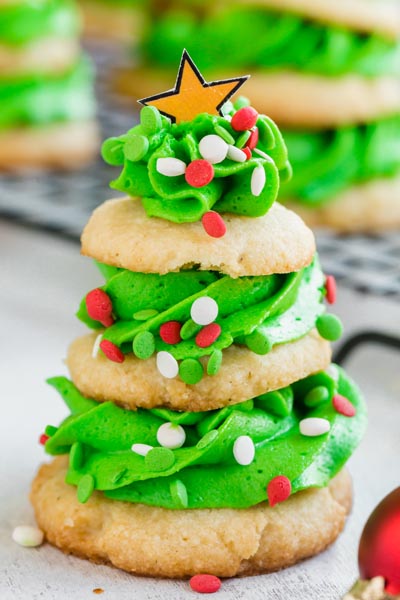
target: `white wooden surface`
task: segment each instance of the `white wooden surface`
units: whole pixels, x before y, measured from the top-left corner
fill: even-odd
[[[0,360],[2,416],[0,490],[0,600],[86,600],[97,597],[115,600],[177,600],[195,597],[187,583],[138,578],[105,566],[96,566],[82,560],[66,556],[47,545],[37,549],[23,549],[10,540],[13,526],[34,521],[28,498],[30,481],[44,454],[36,439],[46,423],[57,423],[65,414],[62,402],[44,382],[45,378],[65,371],[62,361],[68,342],[84,328],[73,315],[81,296],[101,280],[88,259],[80,258],[77,245],[0,222]],[[351,586],[357,575],[356,556],[359,536],[365,520],[379,500],[400,483],[399,455],[400,451],[400,354],[367,346],[349,361],[348,370],[363,388],[369,404],[370,424],[366,438],[350,463],[355,485],[355,506],[345,531],[334,546],[320,556],[277,574],[225,581],[216,598],[223,600],[243,599],[256,600],[336,600]],[[361,296],[343,289],[335,311],[343,318],[348,331],[377,325],[400,334],[400,310],[398,305],[387,300]],[[93,588],[103,588],[104,594],[95,596]]]

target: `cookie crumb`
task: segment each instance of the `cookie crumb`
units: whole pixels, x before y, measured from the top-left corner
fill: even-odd
[[[376,577],[367,581],[358,580],[351,589],[341,600],[387,600],[400,597],[396,596],[390,596],[385,594],[385,582],[383,577]]]

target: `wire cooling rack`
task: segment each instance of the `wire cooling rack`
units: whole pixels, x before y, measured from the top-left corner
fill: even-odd
[[[54,172],[45,174],[31,173],[16,176],[4,175],[0,177],[0,216],[28,226],[51,232],[78,241],[83,227],[94,208],[108,198],[117,194],[109,189],[109,183],[116,175],[116,168],[108,167],[100,158],[84,170],[72,173]],[[318,248],[325,271],[334,274],[343,285],[367,293],[400,297],[400,232],[369,236],[339,236],[327,231],[320,231],[317,235]],[[95,60],[97,69],[97,94],[102,138],[119,135],[137,123],[138,113],[134,102],[123,100],[115,94],[110,83],[110,75],[115,67],[126,64],[126,57],[120,47],[113,45],[91,45],[88,49]]]

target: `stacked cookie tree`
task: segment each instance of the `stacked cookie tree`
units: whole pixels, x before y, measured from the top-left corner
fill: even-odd
[[[39,2],[10,2],[6,1],[0,4],[0,94],[1,100],[0,123],[0,169],[17,169],[27,167],[60,167],[65,168],[78,167],[93,158],[98,148],[97,128],[94,118],[95,108],[93,94],[92,70],[87,58],[82,55],[78,37],[80,26],[79,15],[75,4],[69,0],[46,0]]]
[[[281,568],[322,550],[338,536],[352,502],[349,477],[342,468],[358,443],[365,425],[365,408],[357,388],[340,368],[330,364],[329,340],[337,339],[342,329],[337,317],[325,314],[325,301],[334,302],[334,279],[324,277],[315,252],[313,235],[297,216],[275,202],[281,177],[289,172],[286,147],[276,124],[240,99],[233,106],[228,98],[243,84],[247,77],[206,83],[188,55],[184,52],[175,89],[143,101],[139,124],[121,137],[107,140],[102,148],[106,161],[123,168],[113,187],[126,190],[130,197],[108,201],[95,211],[82,235],[82,252],[96,260],[106,283],[85,295],[77,316],[95,331],[72,342],[67,359],[72,381],[60,376],[48,381],[59,391],[72,414],[58,427],[48,427],[42,440],[49,455],[63,455],[41,468],[33,484],[32,499],[38,522],[50,542],[60,548],[137,573],[181,578],[203,572],[221,576],[255,573]]]
[[[154,0],[147,3],[150,24],[143,32],[141,46],[141,64],[121,82],[122,87],[137,96],[146,95],[154,86],[167,81],[183,46],[189,50],[207,76],[239,69],[254,73],[247,92],[255,106],[269,115],[283,128],[293,168],[293,179],[281,189],[281,198],[312,225],[328,225],[342,231],[375,230],[400,227],[400,157],[398,146],[400,131],[400,4],[396,1],[349,0],[345,2],[297,0],[243,0],[208,3],[199,10],[191,3],[174,0],[162,3]]]

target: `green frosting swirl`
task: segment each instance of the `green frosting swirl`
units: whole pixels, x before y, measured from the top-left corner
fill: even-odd
[[[27,44],[41,38],[51,37],[58,38],[70,38],[78,35],[80,27],[79,14],[75,3],[70,0],[47,0],[38,2],[32,0],[9,5],[0,6],[0,43],[18,46]]]
[[[26,78],[10,79],[0,79],[0,129],[23,125],[43,125],[61,121],[85,120],[93,118],[95,111],[95,104],[92,87],[93,76],[91,64],[88,60],[82,59],[78,64],[74,65],[70,71],[60,76],[39,75]]]
[[[392,177],[400,173],[400,114],[362,126],[344,127],[339,129],[319,132],[311,131],[285,131],[284,135],[293,168],[293,177],[282,186],[280,194],[283,199],[290,198],[311,206],[318,206],[332,199],[347,187],[379,177]]]
[[[325,487],[343,466],[360,441],[366,425],[366,410],[357,386],[336,366],[335,373],[323,372],[311,376],[288,387],[231,407],[201,413],[179,413],[166,409],[127,411],[109,402],[99,404],[82,396],[69,380],[61,376],[48,381],[60,392],[72,414],[58,428],[48,427],[45,432],[51,436],[44,447],[50,455],[69,454],[70,459],[66,482],[77,487],[78,500],[86,502],[94,488],[113,499],[158,506],[170,509],[199,508],[246,508],[266,500],[266,486],[275,476],[284,475],[290,479],[293,493],[311,487]],[[157,430],[166,422],[182,426],[187,436],[183,447],[173,450],[160,446],[157,441]],[[255,459],[247,466],[237,464],[233,452],[234,441],[244,435],[250,437],[255,446]],[[299,432],[299,421],[307,417],[319,417],[329,421],[330,432],[316,437],[306,437]],[[345,395],[356,409],[356,416],[349,418],[336,412],[332,404],[332,396],[337,393]],[[135,442],[153,447],[145,457],[130,450]],[[307,406],[316,389],[320,390],[319,405],[312,408]]]
[[[179,223],[197,221],[209,210],[234,213],[254,217],[264,215],[275,200],[278,193],[280,179],[286,179],[290,173],[286,147],[278,128],[272,120],[261,114],[258,118],[259,141],[257,148],[268,155],[263,157],[255,153],[247,162],[236,162],[227,158],[214,166],[214,176],[211,182],[200,188],[193,187],[187,183],[184,176],[169,177],[157,171],[157,160],[165,158],[177,158],[186,164],[202,158],[199,149],[199,141],[207,135],[214,134],[223,135],[238,147],[244,146],[243,132],[235,132],[225,117],[200,114],[192,121],[174,125],[155,109],[149,119],[151,107],[144,107],[141,112],[141,123],[120,137],[108,139],[103,145],[102,152],[104,160],[110,164],[123,167],[120,177],[111,183],[112,188],[125,192],[134,197],[140,197],[147,214]],[[250,182],[253,171],[257,166],[263,166],[266,176],[266,184],[259,196],[252,195]],[[232,115],[237,110],[228,102],[225,106],[225,114]],[[249,103],[243,99],[235,107]]]
[[[277,344],[289,342],[304,336],[315,327],[325,308],[322,301],[324,294],[324,277],[317,258],[311,265],[298,272],[288,274],[233,279],[215,272],[189,271],[162,275],[137,273],[122,269],[106,267],[107,282],[102,288],[112,301],[115,323],[104,330],[103,338],[120,347],[124,353],[135,352],[139,358],[149,358],[153,352],[168,351],[178,360],[197,359],[206,356],[210,357],[234,344],[242,344],[258,354],[266,354]],[[190,317],[191,306],[196,299],[205,296],[214,299],[218,305],[219,313],[215,322],[221,326],[221,333],[217,340],[206,348],[199,347],[194,340],[201,327],[194,324]],[[181,332],[182,340],[177,344],[171,345],[164,342],[159,335],[161,325],[170,321],[179,321],[183,326]],[[84,297],[76,315],[91,328],[102,328],[101,324],[89,317]],[[152,344],[150,352],[143,354],[137,350],[139,341],[144,334],[150,335]]]
[[[228,7],[212,13],[206,11],[203,15],[187,10],[156,11],[142,43],[142,52],[146,61],[150,64],[173,68],[179,61],[184,46],[192,56],[201,70],[215,70],[215,64],[220,69],[236,68],[294,69],[307,73],[314,73],[330,76],[337,76],[354,73],[369,77],[384,75],[398,76],[400,68],[400,44],[377,35],[359,33],[342,27],[324,25],[293,14],[287,14],[265,9]]]

